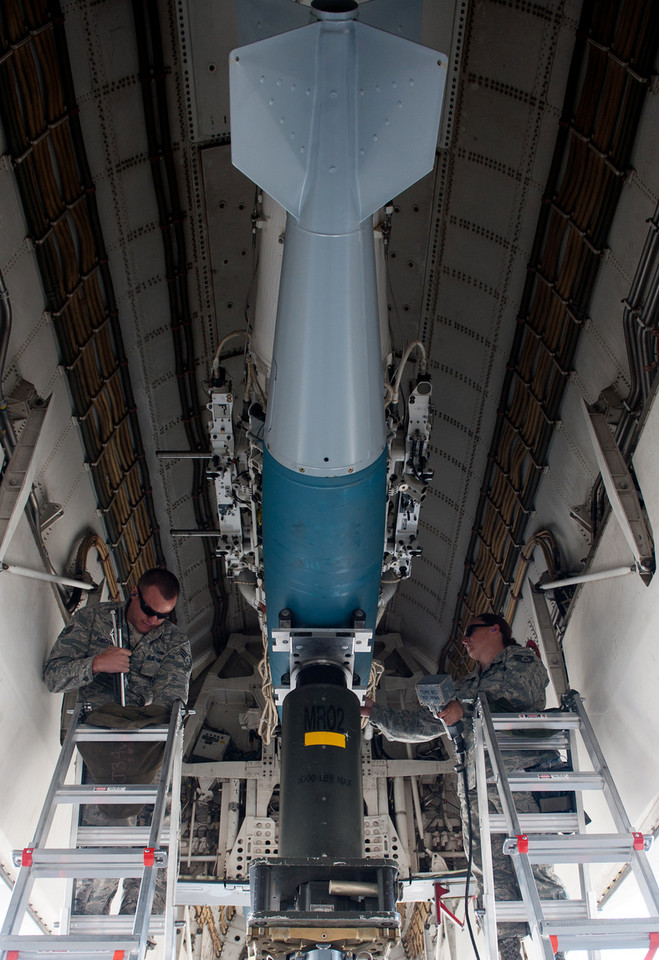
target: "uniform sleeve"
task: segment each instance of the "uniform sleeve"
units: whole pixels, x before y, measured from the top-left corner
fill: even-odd
[[[454,681],[455,689],[455,699],[462,703],[465,700],[473,699],[475,695],[475,688],[477,685],[477,680],[476,675],[472,674],[464,678],[459,678]]]
[[[188,690],[192,664],[190,647],[187,638],[180,632],[173,641],[171,650],[162,660],[159,671],[154,679],[153,696],[152,703],[169,707],[178,699],[186,703],[188,698]]]
[[[371,710],[370,719],[372,723],[378,727],[389,740],[408,742],[425,742],[445,734],[445,729],[441,721],[433,717],[427,708],[416,710],[396,710],[379,706],[375,704]]]
[[[94,615],[94,611],[86,608],[74,615],[70,623],[62,630],[45,662],[43,670],[43,679],[49,691],[54,693],[75,690],[92,682],[94,678],[92,667],[94,656],[90,654],[90,649]]]

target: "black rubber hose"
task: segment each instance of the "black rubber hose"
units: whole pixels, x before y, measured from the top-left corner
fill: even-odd
[[[479,952],[477,947],[469,913],[469,892],[473,861],[473,827],[470,802],[469,801],[469,790],[466,759],[464,754],[458,754],[458,762],[456,766],[456,772],[462,773],[463,783],[465,794],[465,803],[467,810],[468,834],[468,855],[467,872],[465,886],[465,919],[476,960],[480,960]]]

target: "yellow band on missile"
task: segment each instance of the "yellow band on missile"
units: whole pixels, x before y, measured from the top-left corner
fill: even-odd
[[[326,745],[334,746],[346,748],[346,735],[328,731],[318,731],[305,733],[305,746]]]

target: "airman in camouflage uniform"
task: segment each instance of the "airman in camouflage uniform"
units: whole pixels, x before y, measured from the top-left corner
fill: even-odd
[[[451,726],[464,718],[464,738],[466,746],[469,795],[466,800],[462,779],[458,779],[465,851],[468,852],[468,802],[470,807],[473,839],[473,862],[477,873],[481,872],[479,823],[473,755],[473,715],[475,698],[484,695],[492,712],[537,712],[544,709],[548,675],[539,657],[530,649],[521,647],[512,639],[509,625],[503,618],[489,614],[477,616],[465,633],[465,645],[478,666],[469,676],[455,682],[456,698],[436,718],[424,707],[418,710],[400,711],[369,704],[363,710],[389,739],[410,742],[427,741],[445,733],[441,719]],[[502,900],[517,900],[521,898],[511,858],[503,853],[499,845],[493,844],[492,854],[496,898]],[[554,751],[506,751],[503,756],[507,771],[551,766],[559,757]],[[498,924],[499,951],[503,960],[513,960],[520,956],[519,939],[528,933],[528,927],[522,923]],[[565,899],[566,893],[560,880],[548,865],[534,865],[533,870],[541,899]],[[518,812],[538,813],[540,808],[532,793],[515,792],[515,804]],[[488,791],[490,810],[502,813],[497,789],[492,786]]]
[[[169,619],[178,599],[179,585],[175,576],[166,570],[154,569],[142,575],[125,608],[125,630],[122,648],[115,646],[111,636],[113,625],[112,611],[120,611],[123,604],[107,603],[82,609],[62,631],[44,665],[43,679],[50,692],[78,691],[78,699],[97,709],[115,699],[116,681],[119,675],[124,675],[126,706],[138,708],[153,704],[170,708],[176,700],[187,701],[192,660],[189,643],[181,630]],[[117,880],[76,881],[74,913],[107,914],[118,885]],[[82,822],[87,825],[134,826],[136,817],[122,819],[113,818],[107,807],[86,805]],[[137,879],[125,879],[121,913],[133,913],[140,885]],[[164,910],[163,884],[158,884],[154,898],[154,913]]]
[[[44,665],[44,681],[51,692],[79,691],[79,699],[97,708],[114,699],[113,674],[125,674],[126,705],[140,707],[152,703],[170,707],[177,698],[186,702],[192,661],[189,644],[183,632],[167,618],[175,606],[177,595],[166,599],[155,585],[140,586],[149,575],[145,573],[126,608],[127,635],[124,639],[124,650],[114,647],[111,637],[113,623],[111,613],[120,609],[121,604],[105,603],[81,609],[62,631]],[[140,598],[149,611],[163,616],[147,616],[140,605]],[[168,572],[157,570],[158,574]]]

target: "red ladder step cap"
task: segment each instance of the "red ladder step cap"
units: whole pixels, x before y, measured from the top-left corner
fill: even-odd
[[[517,835],[517,847],[518,853],[523,854],[528,853],[529,847],[529,840],[527,835]]]

